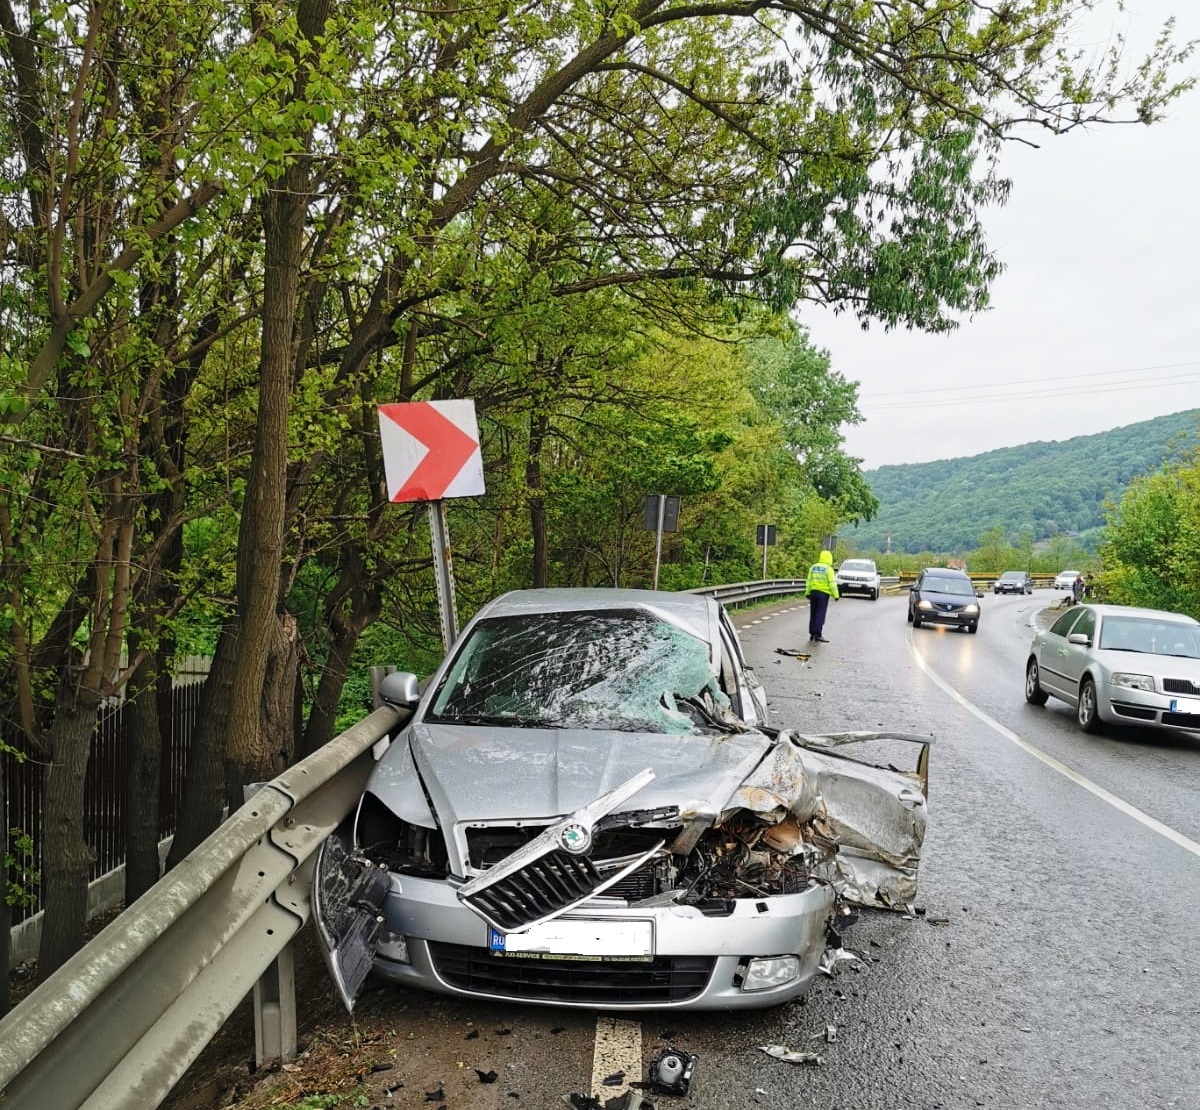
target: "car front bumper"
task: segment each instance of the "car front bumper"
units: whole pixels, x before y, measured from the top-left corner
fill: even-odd
[[[847,581],[837,580],[838,593],[844,595],[850,593],[862,593],[867,595],[871,595],[877,593],[879,588],[876,583],[869,581]]]
[[[657,1009],[752,1009],[778,1005],[803,995],[819,969],[834,908],[834,893],[826,886],[813,886],[800,893],[731,901],[732,912],[725,916],[707,916],[695,905],[639,906],[600,897],[580,906],[559,920],[590,922],[601,937],[608,922],[614,933],[632,923],[648,923],[653,948],[649,959],[597,955],[493,953],[489,946],[490,925],[459,901],[452,881],[393,875],[393,887],[384,904],[385,927],[394,937],[380,944],[372,970],[391,981],[445,994],[604,1010]],[[757,990],[744,990],[741,984],[751,960],[793,955],[795,974],[784,982]]]
[[[967,613],[963,611],[949,611],[917,608],[916,613],[922,623],[934,623],[965,627],[977,624],[979,620],[979,612]]]
[[[1196,735],[1200,733],[1200,698],[1191,698],[1156,692],[1133,690],[1123,687],[1107,686],[1104,691],[1104,702],[1100,706],[1101,718],[1113,722],[1159,728]]]

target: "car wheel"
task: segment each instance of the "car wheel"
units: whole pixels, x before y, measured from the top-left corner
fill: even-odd
[[[914,615],[911,606],[907,609],[907,623],[914,623]]]
[[[1082,682],[1080,687],[1076,714],[1078,726],[1087,733],[1095,733],[1099,731],[1101,724],[1098,711],[1095,684],[1091,678],[1085,678]]]
[[[974,622],[968,625],[968,629],[969,633],[973,634],[977,633],[978,627],[978,622]]]
[[[1031,658],[1027,665],[1025,685],[1025,697],[1027,702],[1034,705],[1043,705],[1047,702],[1049,695],[1040,685],[1039,676],[1039,668],[1036,659]]]
[[[869,598],[873,601],[877,600],[879,596],[879,591],[877,589],[872,591]]]
[[[922,621],[919,615],[915,614],[911,614],[911,621],[914,628],[918,628],[922,626]]]

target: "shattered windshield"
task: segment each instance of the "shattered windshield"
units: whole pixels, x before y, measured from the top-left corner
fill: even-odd
[[[639,610],[523,614],[489,619],[476,625],[435,694],[427,720],[434,722],[536,727],[565,727],[681,734],[730,730],[738,726],[710,664],[708,645],[666,621]]]

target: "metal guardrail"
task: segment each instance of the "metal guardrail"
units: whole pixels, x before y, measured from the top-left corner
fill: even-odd
[[[146,1110],[158,1106],[241,1001],[272,966],[310,915],[311,868],[317,848],[358,802],[372,765],[370,748],[406,720],[409,712],[385,705],[264,786],[223,825],[0,1021],[0,1102],[6,1110]]]

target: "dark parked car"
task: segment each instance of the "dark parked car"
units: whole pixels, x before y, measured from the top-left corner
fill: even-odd
[[[915,628],[927,623],[948,624],[976,633],[980,618],[980,610],[976,588],[967,574],[956,569],[935,567],[923,569],[911,589],[908,606],[908,620]]]
[[[421,695],[413,674],[391,674],[379,692],[384,701],[414,710],[375,765],[355,814],[322,848],[312,895],[318,930],[339,988],[348,1006],[370,970],[395,983],[467,997],[603,1009],[721,1009],[770,1007],[799,997],[820,970],[835,921],[846,902],[897,910],[913,901],[926,816],[927,738],[888,733],[881,738],[918,744],[917,770],[907,774],[837,750],[879,735],[859,732],[820,736],[770,729],[732,625],[718,601],[698,594],[613,589],[519,590],[489,602],[466,627]]]
[[[1032,594],[1034,587],[1031,575],[1024,571],[1005,571],[993,585],[993,594],[1009,593]]]

